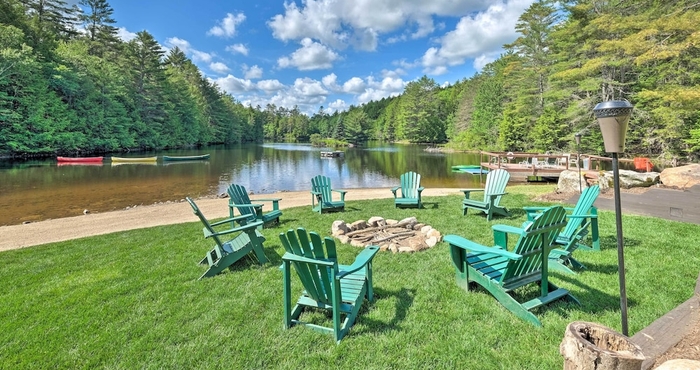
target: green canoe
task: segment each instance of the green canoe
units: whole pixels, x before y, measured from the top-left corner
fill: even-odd
[[[203,154],[205,155],[185,156],[163,156],[163,161],[185,161],[200,160],[204,160],[209,159],[210,155],[211,154]]]

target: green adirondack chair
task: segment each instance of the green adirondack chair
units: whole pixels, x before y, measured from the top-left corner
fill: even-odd
[[[240,215],[245,215],[249,216],[248,222],[256,220],[264,222],[259,228],[271,223],[279,223],[279,217],[283,214],[279,209],[279,202],[282,198],[259,199],[251,200],[248,195],[247,190],[243,186],[235,184],[231,184],[228,189],[227,192],[229,196],[229,207],[230,217],[234,217],[235,215],[234,209],[237,209]],[[263,213],[263,204],[252,202],[271,202],[273,209],[267,213]]]
[[[487,247],[456,235],[446,235],[444,241],[449,243],[452,260],[456,270],[457,285],[468,291],[471,281],[479,284],[493,295],[500,303],[517,316],[537,326],[543,325],[530,310],[561,298],[566,298],[577,303],[579,302],[565,289],[557,287],[548,281],[548,257],[552,242],[561,229],[566,225],[566,212],[562,206],[555,206],[546,210],[524,229],[506,225],[496,225],[492,227],[494,234],[494,247]],[[539,283],[541,296],[520,304],[509,292],[532,283]],[[519,238],[512,251],[507,251],[508,233],[517,234]]]
[[[370,246],[364,249],[350,266],[338,265],[335,242],[328,236],[323,241],[317,233],[312,232],[308,234],[305,229],[299,228],[295,231],[290,229],[287,233],[280,233],[280,239],[286,251],[283,257],[284,293],[284,326],[288,329],[297,324],[304,325],[316,330],[334,335],[337,343],[345,336],[355,320],[365,298],[372,302],[374,298],[372,284],[372,259],[379,250],[378,246]],[[319,308],[332,311],[333,327],[328,327],[300,321],[300,316],[305,307]],[[291,298],[291,266],[293,266],[302,283],[304,290],[293,309]]]
[[[400,176],[401,185],[392,188],[391,190],[394,196],[395,207],[413,207],[422,208],[422,204],[421,193],[424,189],[424,187],[420,186],[420,181],[421,175],[414,172],[406,172]],[[400,198],[396,193],[399,189],[401,190]]]
[[[463,215],[466,215],[469,207],[485,213],[489,222],[495,215],[510,216],[510,212],[506,208],[499,205],[502,196],[506,194],[505,189],[511,175],[505,169],[497,169],[487,174],[485,186],[483,189],[465,189],[461,190],[466,195],[462,205],[463,211]],[[484,191],[483,200],[470,199],[470,194],[474,192],[479,192]]]
[[[335,211],[344,210],[345,204],[344,198],[347,191],[343,190],[332,189],[330,178],[322,175],[317,175],[311,179],[312,187],[311,193],[312,197],[312,210],[319,213],[323,213],[323,211]],[[340,201],[333,201],[332,196],[333,191],[340,194]]]
[[[593,205],[600,192],[599,185],[593,185],[585,189],[580,196],[574,208],[564,208],[569,212],[567,225],[555,239],[555,245],[561,247],[552,250],[549,255],[550,263],[550,267],[563,272],[575,274],[568,266],[584,270],[585,266],[571,256],[575,250],[579,248],[586,250],[600,250],[600,246],[597,209]],[[546,207],[523,207],[528,216],[528,222],[534,221]],[[591,236],[591,246],[586,245],[582,241],[588,234],[590,229]]]
[[[199,263],[202,264],[208,264],[209,268],[206,271],[199,279],[214,276],[229,267],[252,251],[261,265],[268,262],[264,253],[263,244],[265,238],[257,231],[257,227],[261,225],[263,221],[256,221],[248,223],[249,215],[244,215],[225,219],[217,222],[211,223],[206,219],[196,204],[190,197],[185,198],[192,208],[194,213],[204,225],[203,231],[205,238],[212,238],[216,244]],[[236,221],[242,225],[221,231],[216,231],[215,227],[222,225],[235,225]],[[230,234],[237,235],[231,240],[224,242],[221,237]]]

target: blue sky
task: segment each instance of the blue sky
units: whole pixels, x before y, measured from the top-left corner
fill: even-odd
[[[138,31],[147,30],[167,50],[176,46],[184,50],[204,75],[244,104],[264,107],[269,103],[289,108],[296,106],[303,112],[313,115],[322,105],[327,113],[402,93],[407,83],[426,75],[442,85],[470,77],[501,54],[503,44],[511,42],[517,37],[514,27],[518,18],[534,0],[307,0],[302,1],[254,0],[243,1],[127,0],[114,0],[109,2],[114,10],[113,17],[123,39],[130,40]]]

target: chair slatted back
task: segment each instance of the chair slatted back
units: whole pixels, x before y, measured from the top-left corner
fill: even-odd
[[[514,247],[513,252],[522,256],[521,260],[509,260],[500,280],[502,286],[506,287],[511,286],[517,287],[521,281],[531,280],[537,276],[542,274],[543,258],[549,258],[543,253],[543,249],[547,248],[546,252],[549,253],[549,248],[555,240],[560,231],[566,224],[566,212],[564,208],[560,206],[553,206],[544,211],[537,219],[527,226]]]
[[[193,210],[193,212],[200,220],[204,226],[203,231],[205,237],[210,237],[215,240],[216,244],[220,247],[223,247],[223,243],[219,237],[215,235],[215,231],[209,222],[202,213],[194,201],[190,198],[186,197],[187,202],[189,203]]]
[[[332,202],[331,181],[329,177],[321,175],[316,175],[318,176],[313,177],[311,181],[312,185],[312,191],[320,193],[320,197],[319,202],[327,203]]]
[[[236,184],[231,184],[228,189],[227,192],[231,200],[235,204],[251,204],[246,188],[240,185]],[[253,206],[238,206],[236,207],[241,215],[249,215],[252,220],[256,218],[255,210]]]
[[[401,175],[400,179],[401,181],[401,192],[403,198],[418,198],[418,189],[420,186],[420,181],[421,175],[417,173],[410,171],[412,172],[407,172]]]
[[[338,269],[336,248],[334,240],[328,237],[322,240],[320,236],[314,232],[307,233],[305,229],[299,228],[296,232],[292,230],[280,234],[280,239],[286,251],[287,252],[295,255],[326,262],[333,262],[332,266],[320,264],[293,261],[292,263],[309,297],[319,302],[329,305],[333,305],[332,299],[333,279],[338,274]]]
[[[592,207],[600,192],[599,185],[594,185],[585,189],[580,196],[572,212],[572,215],[577,216],[586,215],[590,213]],[[568,238],[572,238],[584,224],[588,219],[576,217],[576,218],[569,218],[567,225],[561,233]]]
[[[483,202],[488,203],[491,194],[500,194],[505,193],[505,189],[507,185],[510,178],[510,173],[503,169],[495,169],[497,170],[490,171],[487,175],[486,181],[484,189],[484,198]],[[494,201],[494,205],[498,206],[502,196],[498,196]]]

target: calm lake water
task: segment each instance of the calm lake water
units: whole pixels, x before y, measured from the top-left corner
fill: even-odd
[[[479,176],[451,172],[451,165],[478,164],[480,155],[472,153],[434,153],[424,151],[425,147],[417,145],[372,144],[365,148],[347,148],[342,158],[320,158],[320,152],[330,150],[303,144],[249,144],[233,146],[218,146],[199,149],[116,155],[122,157],[139,157],[159,155],[157,164],[112,164],[107,157],[100,165],[58,165],[55,159],[22,161],[0,161],[0,226],[63,217],[81,215],[85,209],[95,213],[160,202],[182,200],[185,196],[198,197],[224,193],[230,183],[239,183],[256,194],[271,193],[278,191],[310,191],[310,179],[319,173],[330,177],[334,188],[345,189],[397,186],[402,172],[413,171],[420,173],[424,187],[480,187]],[[160,155],[196,155],[210,153],[210,160],[186,162],[162,162]]]

